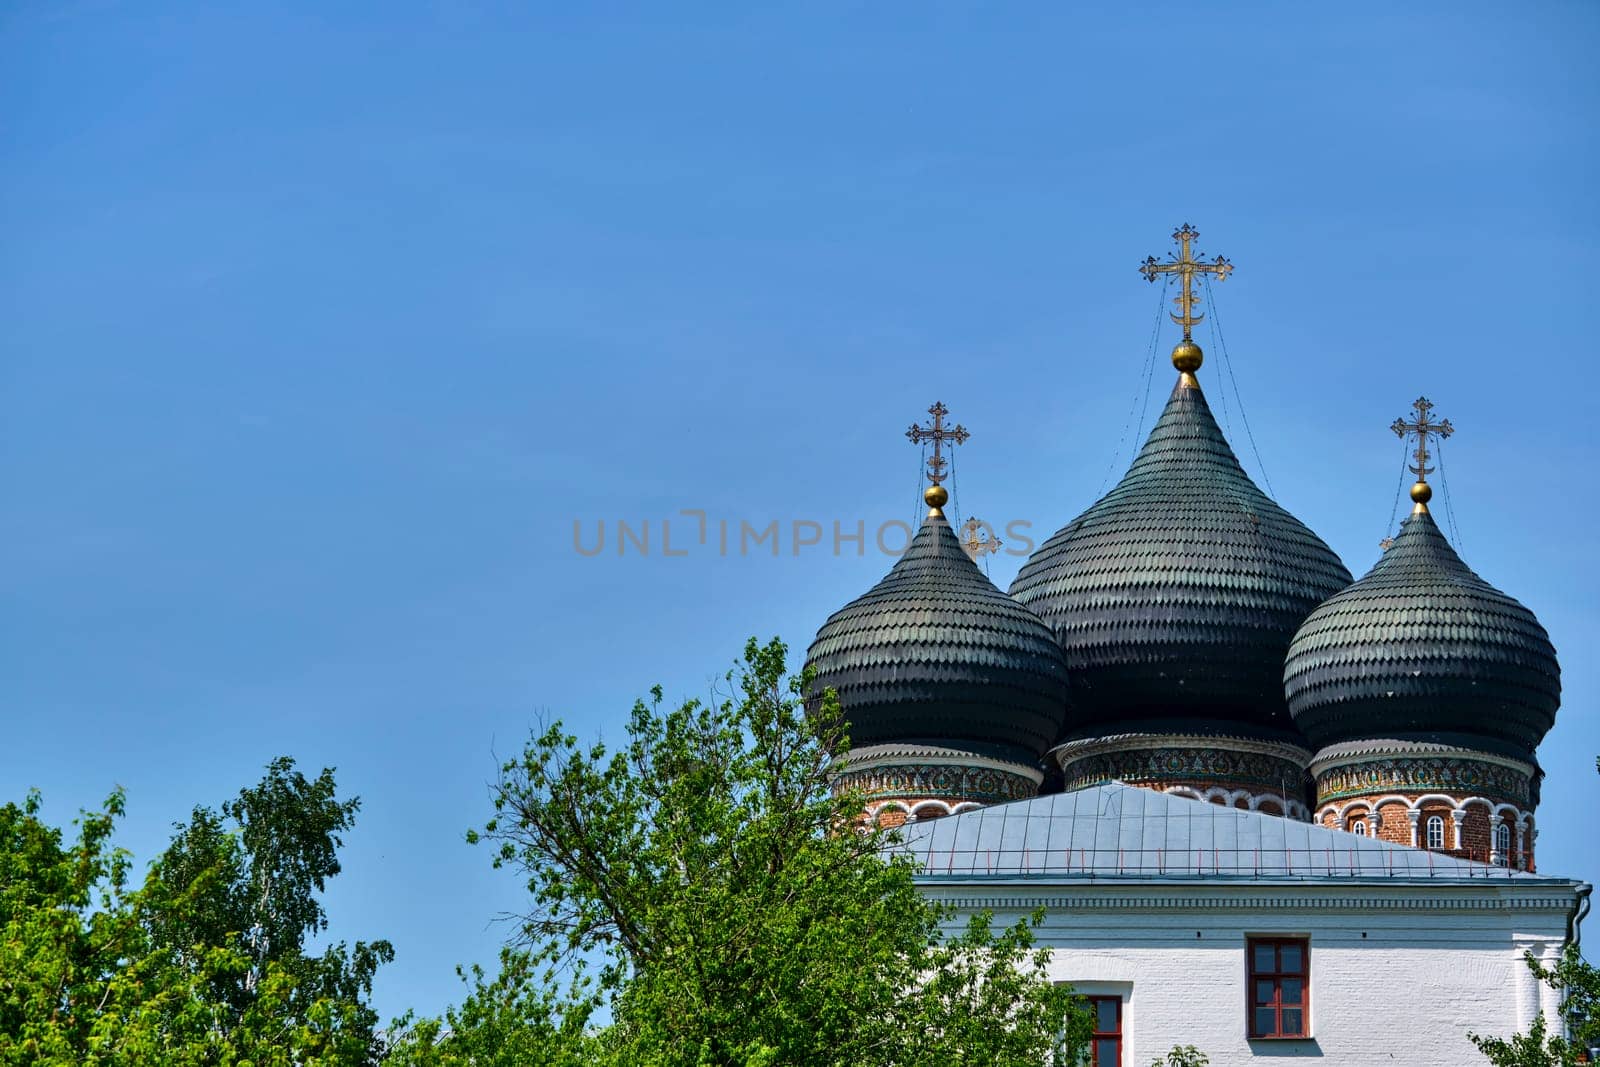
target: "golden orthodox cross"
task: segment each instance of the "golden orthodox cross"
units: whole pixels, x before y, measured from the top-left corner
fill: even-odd
[[[975,517],[970,519],[962,526],[963,546],[970,558],[976,561],[979,557],[996,552],[1003,543],[982,520]],[[987,538],[980,538],[979,531],[986,531]]]
[[[1184,342],[1191,341],[1191,327],[1204,320],[1204,314],[1194,314],[1194,306],[1200,301],[1193,291],[1192,283],[1196,274],[1215,274],[1219,281],[1226,280],[1235,266],[1220,254],[1209,262],[1193,258],[1191,251],[1192,242],[1199,237],[1199,231],[1186,223],[1172,234],[1180,247],[1180,252],[1165,263],[1159,263],[1154,256],[1147,257],[1139,269],[1149,282],[1154,282],[1159,274],[1178,274],[1181,284],[1180,295],[1174,299],[1182,314],[1169,314],[1173,321],[1182,326]]]
[[[943,444],[948,441],[954,446],[965,442],[970,436],[968,431],[959,424],[950,428],[944,427],[943,418],[950,412],[941,402],[936,402],[928,410],[932,418],[932,425],[926,427],[913,424],[905,435],[914,443],[933,441],[933,456],[928,460],[929,478],[933,486],[939,486],[946,476],[944,472],[947,462],[943,457],[941,450]]]
[[[1395,420],[1390,429],[1402,438],[1413,435],[1418,439],[1414,457],[1416,463],[1409,468],[1417,477],[1419,482],[1426,482],[1426,473],[1431,473],[1434,468],[1428,466],[1429,456],[1427,441],[1430,434],[1442,439],[1448,438],[1454,431],[1449,418],[1436,423],[1431,420],[1430,413],[1434,406],[1426,397],[1419,397],[1414,403],[1415,419],[1408,423],[1402,418]]]

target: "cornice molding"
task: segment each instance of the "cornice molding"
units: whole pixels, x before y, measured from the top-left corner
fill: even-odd
[[[1543,892],[1531,894],[1521,887],[1515,897],[1496,892],[1497,886],[1464,886],[1452,882],[1448,888],[1476,890],[1465,894],[1438,894],[1396,895],[1388,886],[1372,886],[1387,891],[1350,896],[1350,886],[1339,886],[1339,895],[1305,895],[1301,885],[1295,895],[1275,895],[1269,892],[1241,893],[1234,886],[1214,892],[1194,892],[1194,886],[1183,886],[1184,891],[1158,895],[1107,893],[1102,886],[1086,886],[1083,893],[1019,893],[1014,895],[970,894],[971,885],[953,884],[936,876],[918,875],[917,886],[952,907],[974,910],[1017,909],[1126,912],[1131,911],[1370,911],[1376,909],[1392,911],[1454,911],[1569,912],[1577,898],[1580,883],[1564,883],[1545,887]],[[969,893],[940,892],[965,888]]]

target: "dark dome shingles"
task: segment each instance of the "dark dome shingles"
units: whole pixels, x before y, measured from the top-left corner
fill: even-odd
[[[1220,431],[1199,388],[1180,382],[1139,454],[1118,486],[1039,547],[1021,570],[1010,592],[1052,626],[1065,652],[1072,685],[1071,737],[1159,719],[1167,730],[1186,720],[1213,725],[1215,720],[1260,725],[1275,737],[1293,730],[1283,707],[1281,662],[1295,628],[1316,605],[1352,579],[1329,546],[1251,483]]]
[[[1425,510],[1409,516],[1395,542],[1367,575],[1314,610],[1294,638],[1283,671],[1284,687],[1295,722],[1318,747],[1350,741],[1393,738],[1461,744],[1528,759],[1553,722],[1560,695],[1559,667],[1548,634],[1527,608],[1481,579],[1462,561]]]
[[[1047,627],[1032,613],[994,586],[965,553],[945,519],[930,515],[889,573],[870,591],[831,615],[808,650],[807,663],[817,671],[812,693],[834,687],[850,722],[852,745],[863,746],[896,742],[936,744],[1033,764],[1059,733],[1066,702],[1066,675],[1062,656]]]

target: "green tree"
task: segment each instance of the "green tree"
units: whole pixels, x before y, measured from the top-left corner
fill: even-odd
[[[363,1059],[376,1059],[375,1014],[366,1004],[377,968],[394,957],[388,941],[331,945],[319,955],[305,955],[305,940],[328,929],[327,915],[318,895],[341,869],[337,853],[360,808],[360,799],[338,800],[333,770],[325,768],[316,779],[307,779],[287,756],[272,760],[263,779],[223,805],[221,815],[198,806],[154,866],[140,909],[155,948],[198,977],[209,951],[221,946],[248,962],[248,966],[207,973],[208,998],[218,1009],[217,1025],[226,1032],[244,1018],[261,995],[270,967],[288,979],[283,1015],[296,1022],[326,1016],[318,1024],[336,1033],[343,1056],[364,1047]]]
[[[238,900],[262,901],[246,892],[260,849],[249,844],[255,837],[226,829],[220,819],[201,809],[138,888],[130,887],[130,857],[110,842],[125,801],[119,790],[100,811],[81,815],[73,840],[39,818],[39,797],[0,807],[0,1064],[255,1065],[357,1064],[373,1058],[372,1012],[365,1002],[376,961],[390,956],[387,944],[344,949],[309,960],[286,951],[252,952],[248,931],[238,924]],[[318,877],[280,879],[263,906],[273,914],[315,915],[295,894],[316,889],[337,869],[336,861]],[[247,813],[260,830],[274,820],[301,830],[318,823],[314,789],[262,819],[257,808]],[[261,786],[294,781],[291,764],[279,760]],[[321,854],[306,832],[304,854]],[[324,772],[326,795],[332,800],[332,772]],[[336,850],[338,836],[325,825],[325,836]],[[356,810],[346,802],[341,830]]]
[[[1047,1063],[1082,1046],[1090,1023],[1068,989],[1049,983],[1027,919],[995,930],[985,915],[952,933],[953,917],[917,892],[910,860],[886,857],[889,834],[860,828],[861,798],[830,794],[830,769],[849,746],[838,703],[830,692],[811,716],[800,702],[806,679],[785,676],[785,646],[750,642],[722,697],[666,710],[660,689],[634,707],[621,746],[584,745],[557,724],[533,736],[521,757],[505,764],[494,792],[495,817],[472,838],[492,845],[496,863],[524,876],[531,902],[495,982],[474,981],[465,1005],[444,1022],[415,1027],[394,1062],[523,1063],[506,1049],[520,1021],[529,1024],[546,1063],[564,1063],[563,1056],[630,1064],[941,1064]],[[606,1027],[590,1025],[609,1011]]]
[[[1159,1057],[1152,1061],[1151,1067],[1208,1067],[1210,1062],[1208,1057],[1192,1044],[1184,1046],[1176,1046],[1163,1057]]]
[[[1527,1032],[1506,1039],[1469,1034],[1471,1040],[1495,1067],[1566,1067],[1589,1062],[1586,1050],[1600,1046],[1600,970],[1584,962],[1576,946],[1569,945],[1554,967],[1544,967],[1530,952],[1526,958],[1527,965],[1539,979],[1559,991],[1562,997],[1561,1012],[1569,1036],[1549,1033],[1543,1014],[1536,1014]]]
[[[128,857],[108,844],[117,817],[122,814],[124,801],[120,791],[109,798],[102,811],[80,817],[75,840],[67,841],[61,831],[39,820],[40,797],[31,792],[23,804],[0,807],[0,1063],[72,1063],[79,1051],[89,1049],[100,1025],[116,1008],[112,981],[124,956],[139,953],[144,941],[127,902]]]

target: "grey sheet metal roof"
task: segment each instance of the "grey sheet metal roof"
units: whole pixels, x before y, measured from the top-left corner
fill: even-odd
[[[919,862],[923,879],[1011,878],[1161,880],[1228,879],[1305,880],[1394,878],[1407,880],[1532,879],[1537,876],[1260,813],[1243,810],[1115,783],[978,809],[905,827],[899,849]]]
[[[1181,719],[1243,721],[1294,733],[1282,694],[1282,662],[1294,631],[1315,606],[1352,581],[1348,571],[1326,543],[1258,489],[1242,469],[1193,379],[1181,379],[1136,459],[1116,487],[1042,545],[1024,565],[1009,591],[1053,628],[1066,653],[1072,700],[1067,737],[1091,736],[1099,724],[1162,720],[1182,730]]]
[[[1394,543],[1365,577],[1316,608],[1294,636],[1284,668],[1284,683],[1291,715],[1315,746],[1379,738],[1439,741],[1495,751],[1533,761],[1535,748],[1553,724],[1560,693],[1559,665],[1547,633],[1529,609],[1481,579],[1461,560],[1424,507],[1408,517]]]
[[[816,670],[813,695],[830,686],[837,691],[855,747],[888,743],[931,743],[1034,764],[1058,735],[1066,709],[1067,683],[1063,654],[1043,621],[999,589],[969,558],[942,514],[931,512],[900,559],[874,588],[828,617],[808,650],[807,664]]]

